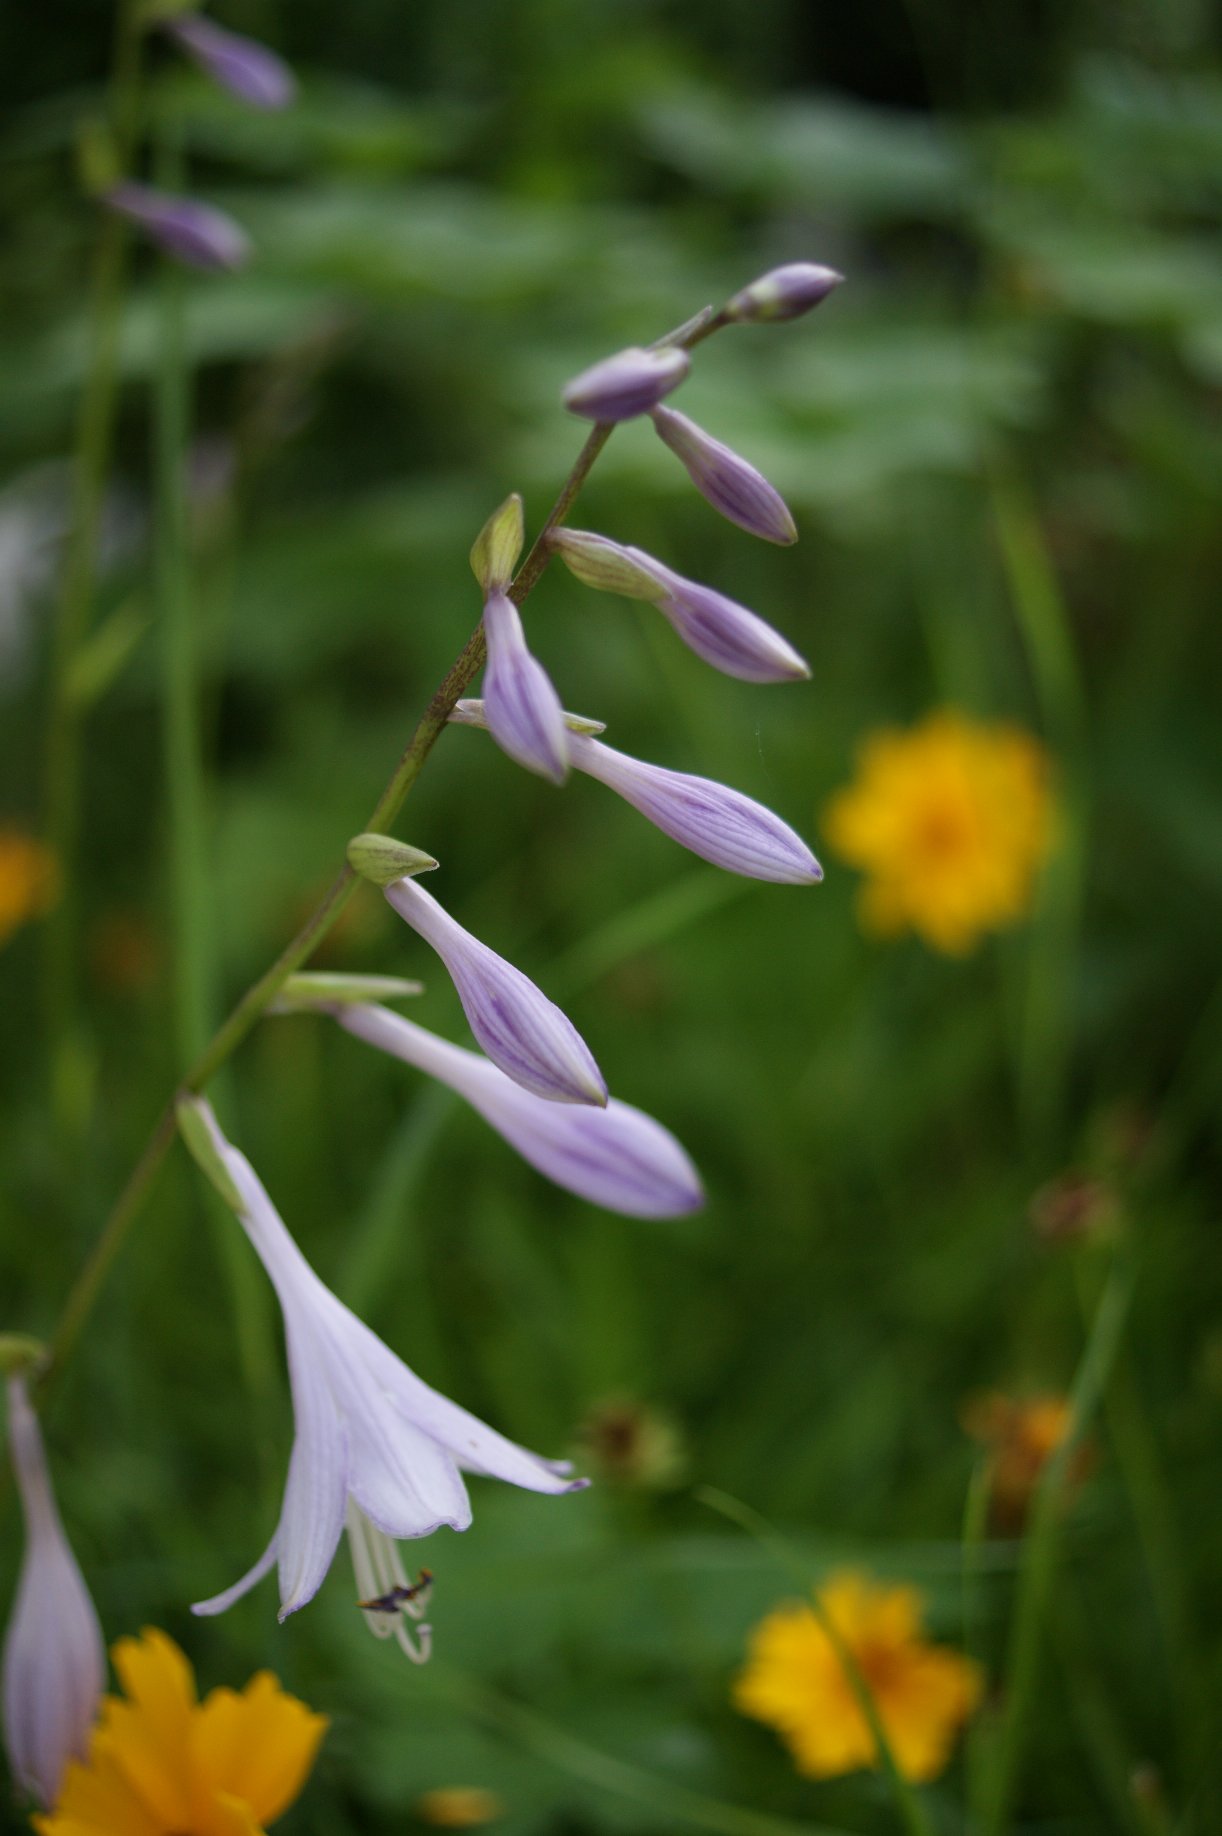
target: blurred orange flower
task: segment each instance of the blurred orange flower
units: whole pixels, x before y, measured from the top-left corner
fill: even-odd
[[[453,1829],[474,1828],[491,1822],[504,1815],[505,1805],[496,1794],[484,1788],[455,1786],[437,1788],[424,1793],[416,1800],[413,1809],[418,1819],[434,1827]]]
[[[989,1449],[989,1521],[995,1529],[1014,1535],[1022,1529],[1037,1486],[1049,1459],[1063,1440],[1070,1424],[1071,1407],[1068,1398],[1049,1394],[1024,1400],[995,1392],[971,1399],[963,1409],[963,1424],[969,1434]],[[1072,1477],[1080,1479],[1089,1468],[1090,1455],[1085,1449],[1075,1451]]]
[[[37,839],[17,829],[0,829],[0,947],[22,925],[48,911],[58,898],[60,881],[57,861],[52,851]]]
[[[296,1799],[311,1768],[327,1722],[284,1691],[269,1672],[259,1672],[240,1694],[220,1687],[198,1702],[192,1670],[180,1648],[163,1632],[147,1627],[139,1638],[121,1639],[111,1654],[128,1700],[105,1697],[85,1763],[70,1763],[54,1811],[32,1819],[41,1836],[82,1836],[102,1831],[115,1836],[257,1836]]]
[[[909,730],[885,729],[868,736],[860,749],[856,779],[830,799],[822,816],[829,846],[868,876],[858,901],[864,926],[883,935],[915,930],[929,945],[947,954],[966,954],[984,933],[1012,923],[1031,909],[1037,874],[1051,847],[1054,823],[1046,753],[1032,736],[1009,724],[979,723],[951,708],[933,713]]]
[[[922,1597],[913,1587],[879,1585],[856,1573],[840,1572],[817,1591],[817,1600],[860,1673],[901,1774],[914,1783],[932,1779],[945,1768],[957,1731],[976,1706],[984,1683],[978,1665],[955,1651],[929,1643],[922,1635]],[[771,1612],[752,1633],[747,1664],[734,1683],[733,1700],[740,1711],[775,1727],[791,1751],[797,1770],[811,1777],[827,1778],[880,1764],[875,1739],[836,1649],[816,1614],[806,1605],[792,1601]]]

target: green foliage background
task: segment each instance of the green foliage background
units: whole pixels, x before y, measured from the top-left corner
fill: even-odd
[[[212,911],[227,1001],[264,967],[324,886],[479,608],[465,553],[489,509],[516,488],[539,523],[581,438],[558,404],[563,380],[604,352],[651,338],[780,259],[829,260],[850,283],[810,322],[724,335],[699,354],[682,406],[762,466],[799,517],[800,548],[774,552],[719,521],[645,427],[616,434],[575,520],[655,552],[773,618],[812,661],[810,687],[766,691],[713,676],[644,610],[547,575],[528,610],[532,641],[570,706],[604,717],[624,750],[731,781],[811,835],[862,734],[947,702],[1036,729],[1054,752],[1071,822],[1032,922],[959,963],[860,936],[845,868],[814,893],[730,881],[693,861],[585,779],[557,795],[468,731],[444,736],[400,828],[443,862],[433,886],[461,919],[562,999],[618,1093],[665,1119],[701,1163],[710,1205],[678,1225],[615,1220],[547,1187],[465,1111],[321,1021],[269,1020],[240,1051],[221,1104],[318,1271],[430,1381],[529,1446],[581,1456],[581,1424],[610,1399],[661,1412],[679,1433],[683,1472],[663,1488],[615,1482],[558,1503],[478,1484],[473,1531],[430,1544],[439,1660],[420,1673],[362,1630],[342,1559],[318,1602],[278,1629],[269,1587],[214,1623],[185,1613],[252,1560],[273,1525],[290,1432],[276,1321],[266,1300],[236,1329],[225,1237],[179,1154],[111,1281],[49,1422],[62,1503],[110,1637],[153,1621],[181,1638],[208,1687],[266,1664],[333,1719],[321,1766],[285,1832],[402,1830],[423,1789],[482,1783],[505,1799],[505,1833],[675,1830],[709,1818],[673,1790],[796,1823],[882,1833],[896,1817],[880,1781],[800,1782],[772,1734],[735,1716],[727,1692],[750,1626],[793,1582],[693,1493],[714,1484],[763,1512],[816,1576],[845,1559],[925,1587],[937,1635],[961,1643],[960,1533],[975,1454],[959,1416],[974,1391],[1068,1388],[1111,1248],[1042,1243],[1027,1220],[1032,1195],[1069,1169],[1106,1183],[1137,1271],[1136,1302],[1094,1435],[1097,1463],[1068,1521],[1015,1812],[1024,1830],[1161,1832],[1217,1829],[1218,1450],[1222,1360],[1213,1115],[1222,1094],[1218,738],[1222,84],[1205,8],[1184,3],[1054,8],[550,1],[329,7],[234,0],[223,19],[277,43],[302,72],[298,106],[257,118],[158,54],[152,108],[185,119],[193,188],[234,212],[258,245],[247,272],[189,284],[198,427],[216,484],[196,512],[192,575],[208,731]],[[85,1042],[69,1069],[71,1135],[52,1129],[33,929],[3,950],[1,1328],[45,1332],[173,1077],[158,675],[148,552],[152,263],[142,256],[123,328],[124,394],[85,757]],[[107,70],[108,9],[72,4],[1,25],[4,343],[0,354],[0,735],[5,819],[37,825],[52,566],[85,351],[84,282],[97,221],[74,176],[74,142]],[[408,932],[365,891],[324,960],[429,980],[412,1017],[463,1039],[457,1001]],[[980,1645],[1000,1688],[1020,1546],[984,1547]],[[962,1762],[929,1795],[938,1828],[964,1828]],[[4,1588],[19,1556],[11,1495],[0,1526]]]

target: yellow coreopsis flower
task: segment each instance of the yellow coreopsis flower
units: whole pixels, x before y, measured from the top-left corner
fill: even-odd
[[[46,912],[54,903],[59,893],[59,874],[55,855],[41,842],[16,828],[0,829],[0,946],[22,925]]]
[[[920,1783],[943,1771],[958,1729],[978,1703],[983,1681],[978,1665],[957,1652],[928,1642],[922,1635],[922,1599],[912,1586],[880,1586],[855,1573],[834,1574],[816,1596],[869,1692],[898,1769],[906,1779]],[[790,1749],[797,1769],[811,1778],[827,1778],[880,1764],[875,1739],[840,1656],[816,1614],[807,1605],[792,1601],[769,1614],[753,1631],[747,1664],[734,1683],[734,1703],[744,1713],[775,1727]]]
[[[105,1698],[85,1762],[70,1764],[54,1811],[32,1819],[41,1836],[257,1836],[295,1800],[310,1770],[328,1722],[282,1690],[272,1674],[260,1671],[241,1693],[218,1687],[199,1703],[191,1666],[177,1645],[160,1630],[146,1628],[139,1639],[120,1639],[111,1655],[128,1700]]]
[[[1052,843],[1053,817],[1046,753],[1035,738],[1013,725],[981,723],[951,709],[934,712],[909,730],[885,729],[868,736],[860,751],[855,781],[832,797],[823,813],[829,846],[868,876],[859,898],[863,924],[882,935],[914,930],[935,948],[949,954],[965,954],[984,933],[1013,923],[1031,908],[1037,876]]]

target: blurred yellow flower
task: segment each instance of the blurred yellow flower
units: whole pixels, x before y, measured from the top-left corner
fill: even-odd
[[[1026,914],[1032,903],[1037,874],[1049,851],[1054,827],[1046,755],[1034,737],[1011,725],[982,723],[951,709],[934,712],[909,730],[885,729],[868,736],[860,749],[856,779],[830,799],[822,816],[830,848],[869,876],[860,894],[860,914],[867,928],[889,936],[911,928],[933,947],[948,954],[965,954],[985,931],[1001,928]]]
[[[454,1786],[437,1788],[423,1793],[415,1802],[413,1809],[418,1819],[434,1827],[453,1829],[474,1828],[491,1822],[504,1815],[505,1805],[495,1793],[483,1788]]]
[[[54,1811],[32,1819],[41,1836],[209,1836],[257,1836],[295,1800],[307,1777],[328,1722],[282,1690],[270,1672],[258,1672],[241,1694],[219,1687],[199,1703],[190,1664],[175,1643],[159,1630],[146,1628],[139,1639],[120,1639],[111,1655],[128,1700],[105,1697],[85,1763],[70,1764]]]
[[[45,913],[54,904],[59,892],[59,876],[57,862],[51,850],[32,836],[16,829],[0,829],[0,947],[24,923]]]
[[[975,1708],[983,1688],[980,1667],[955,1651],[931,1644],[922,1637],[922,1598],[913,1587],[878,1585],[855,1573],[844,1572],[832,1576],[817,1594],[818,1601],[861,1675],[900,1772],[911,1782],[930,1780],[945,1768],[957,1730]],[[814,1611],[794,1601],[770,1613],[752,1633],[747,1664],[734,1683],[733,1700],[740,1711],[775,1727],[789,1748],[799,1772],[824,1779],[879,1764],[875,1740],[841,1660]]]

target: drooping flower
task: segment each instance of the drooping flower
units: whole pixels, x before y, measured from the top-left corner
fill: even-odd
[[[204,270],[234,270],[244,265],[251,255],[251,241],[236,222],[221,210],[193,198],[170,195],[130,181],[116,185],[101,195],[103,202],[138,225],[165,253],[187,265]]]
[[[0,828],[0,947],[24,924],[43,915],[52,908],[59,894],[60,878],[56,857],[48,847],[34,837],[16,828]]]
[[[484,696],[489,728],[501,749],[523,767],[561,784],[569,773],[563,714],[558,694],[542,666],[528,649],[518,608],[505,592],[495,591],[485,601],[483,620],[488,652],[484,683]]]
[[[818,1592],[818,1601],[866,1687],[900,1774],[914,1783],[932,1779],[946,1767],[957,1732],[979,1701],[983,1680],[978,1665],[953,1650],[932,1644],[922,1634],[922,1598],[914,1587],[878,1585],[855,1573],[834,1574]],[[816,1614],[806,1604],[791,1602],[770,1613],[753,1631],[746,1666],[734,1683],[734,1701],[740,1711],[775,1728],[790,1750],[799,1773],[825,1779],[880,1764],[875,1739],[841,1658]]]
[[[675,841],[711,863],[743,876],[776,883],[812,884],[822,880],[822,868],[800,837],[774,813],[750,798],[715,781],[637,760],[608,747],[590,731],[599,723],[583,722],[584,729],[571,725],[582,718],[569,716],[568,748],[572,767],[606,784]],[[461,724],[486,725],[484,707],[477,699],[458,702],[451,717]]]
[[[832,797],[823,814],[829,846],[868,876],[858,901],[864,925],[885,936],[912,929],[934,948],[949,954],[966,954],[983,934],[1021,919],[1032,905],[1038,875],[1053,842],[1054,822],[1047,757],[1036,739],[1012,725],[981,723],[952,709],[935,712],[909,730],[884,729],[868,737],[860,750],[855,781]]]
[[[782,497],[754,466],[681,413],[659,406],[652,411],[653,425],[661,438],[683,463],[697,489],[715,509],[732,522],[763,539],[783,546],[797,542],[797,527]]]
[[[384,1539],[415,1539],[444,1526],[466,1530],[472,1517],[462,1472],[480,1473],[537,1492],[558,1494],[581,1488],[565,1464],[547,1461],[513,1443],[426,1385],[327,1289],[302,1256],[247,1159],[225,1139],[206,1100],[189,1099],[196,1126],[206,1136],[206,1154],[187,1130],[183,1137],[238,1217],[276,1290],[282,1312],[295,1421],[295,1436],[279,1523],[263,1556],[238,1583],[192,1610],[205,1615],[222,1612],[278,1566],[282,1619],[306,1605],[321,1586],[353,1506],[372,1563],[385,1564]]]
[[[809,667],[782,635],[752,611],[711,588],[686,579],[641,550],[592,533],[561,528],[551,531],[549,543],[577,578],[599,590],[609,590],[656,605],[689,648],[713,667],[738,679],[764,683],[809,679]]]
[[[817,264],[800,262],[783,265],[769,271],[735,294],[723,309],[727,318],[740,322],[775,322],[791,320],[805,314],[823,302],[845,279],[837,270]]]
[[[611,1098],[605,1108],[555,1103],[532,1094],[483,1057],[442,1040],[387,1008],[370,1004],[350,1004],[329,1009],[344,1029],[446,1084],[460,1095],[530,1164],[550,1180],[594,1204],[624,1215],[654,1218],[684,1215],[700,1207],[704,1196],[697,1171],[674,1136],[644,1112]]]
[[[218,85],[255,107],[276,111],[289,105],[295,98],[297,87],[293,73],[278,55],[258,41],[230,32],[200,14],[176,14],[162,21],[163,28]]]
[[[676,346],[664,346],[651,349],[629,348],[590,367],[571,381],[563,391],[564,404],[571,412],[596,423],[617,423],[649,411],[684,379],[690,370],[690,358],[686,350]]]
[[[52,1491],[38,1419],[30,1404],[24,1376],[14,1373],[7,1381],[9,1449],[24,1516],[26,1543],[3,1654],[3,1705],[5,1746],[15,1780],[46,1806],[54,1803],[67,1763],[84,1755],[105,1683],[105,1649],[95,1609],[66,1537]]]
[[[71,1764],[52,1814],[33,1819],[40,1836],[208,1836],[260,1836],[298,1797],[313,1764],[328,1721],[282,1690],[271,1672],[259,1672],[240,1694],[222,1686],[199,1702],[191,1666],[178,1646],[159,1629],[145,1628],[140,1637],[118,1640],[111,1655],[127,1698],[106,1697],[84,1762]]]
[[[385,887],[387,901],[440,957],[450,975],[476,1039],[495,1064],[526,1089],[554,1102],[606,1105],[608,1088],[589,1050],[567,1017],[521,972],[467,932],[413,879],[403,879]]]

